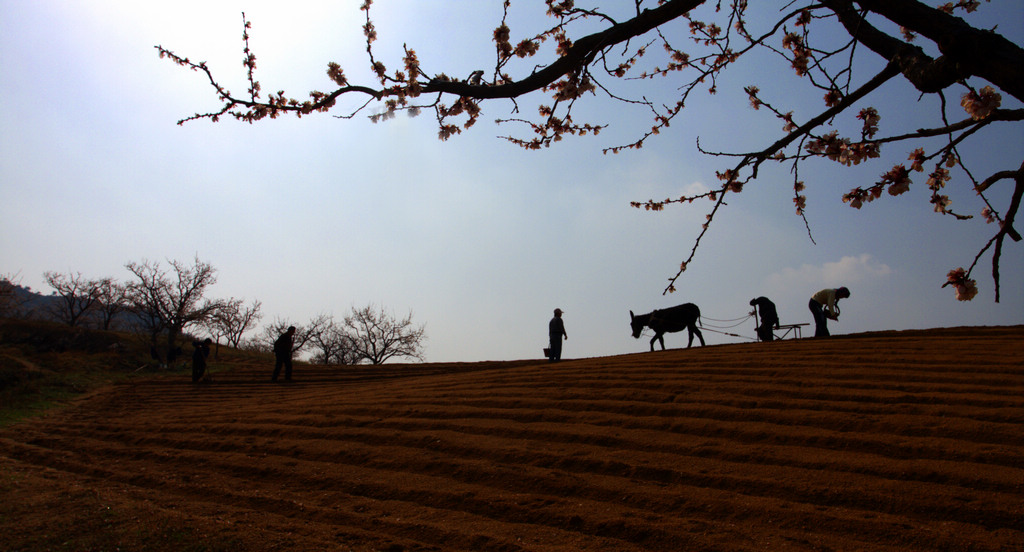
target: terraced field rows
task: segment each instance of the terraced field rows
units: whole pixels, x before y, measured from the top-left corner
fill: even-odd
[[[169,520],[203,529],[251,550],[976,550],[1007,551],[1024,549],[1024,327],[872,333],[831,339],[722,346],[550,363],[536,361],[297,369],[295,384],[270,384],[267,366],[239,368],[202,385],[166,378],[114,387],[88,397],[72,409],[0,432],[0,467],[27,479],[44,478],[138,512],[138,525]],[[54,513],[83,502],[65,499]]]

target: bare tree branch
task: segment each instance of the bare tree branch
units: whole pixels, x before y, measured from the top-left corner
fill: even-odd
[[[683,111],[690,94],[699,88],[715,93],[719,75],[749,53],[758,50],[774,54],[811,88],[823,91],[823,109],[800,125],[791,112],[760,99],[756,85],[747,88],[753,108],[768,107],[784,124],[783,134],[757,151],[738,154],[713,153],[738,158],[738,163],[717,173],[723,183],[717,189],[694,196],[633,202],[632,206],[658,211],[671,204],[710,198],[714,203],[688,255],[664,290],[669,293],[695,254],[728,193],[737,193],[759,177],[760,164],[770,160],[792,162],[794,203],[807,228],[805,183],[798,178],[800,165],[816,157],[851,166],[879,157],[882,144],[905,142],[911,145],[911,168],[899,163],[872,185],[856,188],[841,198],[857,209],[888,191],[892,196],[905,192],[912,172],[923,172],[923,162],[935,160],[935,167],[928,176],[929,200],[936,212],[966,221],[973,216],[954,211],[944,190],[952,168],[959,167],[980,194],[993,182],[977,183],[959,149],[967,140],[978,141],[994,123],[1024,121],[1022,110],[1001,108],[1002,93],[1024,102],[1024,49],[993,30],[975,28],[952,12],[974,10],[979,3],[963,0],[934,8],[915,0],[809,0],[780,3],[775,15],[763,16],[769,3],[759,3],[756,17],[746,1],[712,5],[702,0],[635,0],[632,6],[607,10],[578,6],[573,2],[545,2],[554,24],[544,32],[514,43],[507,23],[510,1],[505,3],[502,19],[494,32],[495,66],[488,79],[482,69],[463,79],[425,74],[415,51],[405,46],[400,70],[389,72],[372,48],[377,38],[368,0],[363,3],[367,56],[378,83],[372,87],[351,84],[338,64],[329,62],[327,74],[336,87],[330,92],[312,91],[304,102],[278,93],[261,101],[254,56],[248,45],[250,23],[243,17],[247,96],[234,96],[215,79],[209,68],[157,45],[160,55],[205,76],[221,104],[220,110],[189,117],[178,122],[227,116],[250,122],[287,113],[332,112],[340,95],[365,95],[368,101],[343,118],[349,118],[375,102],[384,108],[369,117],[375,121],[391,118],[399,110],[435,109],[439,138],[444,140],[472,126],[482,114],[482,103],[497,99],[511,99],[518,115],[520,99],[536,91],[550,94],[550,103],[538,105],[535,117],[521,116],[497,121],[525,125],[526,137],[502,137],[529,150],[549,146],[567,136],[597,134],[607,126],[574,121],[574,106],[599,90],[610,100],[647,110],[654,123],[638,139],[603,149],[606,154],[642,147],[646,140],[664,131]],[[941,102],[940,125],[877,138],[879,113],[864,107],[855,116],[864,122],[860,138],[846,138],[829,128],[852,108],[877,94],[882,84],[900,76],[923,94],[936,94]],[[686,74],[674,100],[659,102],[645,96],[628,97],[594,76],[637,82]],[[1020,203],[1010,199],[1001,218],[985,196],[985,220],[1001,220],[1004,226],[993,238],[994,278],[998,289],[998,265],[1004,236],[1017,236],[1011,225]],[[508,73],[511,61],[541,55],[543,43],[554,44],[552,57],[515,76]],[[963,89],[960,105],[971,118],[950,124],[946,111],[946,95],[954,88]],[[856,78],[862,57],[878,56],[885,68],[864,82]],[[927,153],[913,141],[938,136],[949,137],[946,144]],[[957,290],[972,290],[969,270],[948,275]],[[934,58],[912,40],[923,37],[941,54]],[[713,8],[712,22],[696,18],[702,7]],[[679,49],[680,42],[691,44],[694,54]],[[882,29],[899,27],[902,38]],[[980,87],[971,82],[977,78],[991,84]],[[662,52],[664,59],[647,62]]]

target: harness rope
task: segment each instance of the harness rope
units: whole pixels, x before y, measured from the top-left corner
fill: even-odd
[[[701,327],[703,328],[707,327],[721,329],[727,329],[736,327],[748,321],[754,315],[749,315],[743,318],[731,320],[722,320],[708,319],[718,322],[733,322],[737,320],[739,321],[731,325],[723,326],[718,326],[711,324],[703,325],[703,316]]]
[[[702,315],[701,318],[717,322],[726,322],[745,321],[754,315],[753,311],[744,316],[739,318],[721,320],[708,317]]]
[[[701,329],[730,336],[746,339],[753,341],[757,341],[757,339],[752,337],[737,334],[728,332],[721,331],[709,328],[703,327]]]
[[[700,327],[705,330],[726,335],[754,341],[758,339],[721,330],[734,328],[741,325],[750,319],[755,317],[755,311],[747,314],[746,316],[739,318],[724,320],[719,320],[711,318],[701,317],[701,322]],[[718,326],[709,324],[705,326],[702,321],[705,319],[713,321],[726,323],[731,322],[735,322],[734,324],[725,326]]]

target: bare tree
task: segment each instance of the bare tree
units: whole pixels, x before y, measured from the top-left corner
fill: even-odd
[[[201,323],[224,307],[225,301],[208,299],[204,297],[207,288],[216,282],[216,270],[208,263],[203,262],[196,257],[192,266],[176,260],[169,261],[173,275],[169,275],[157,262],[145,261],[141,263],[130,262],[125,266],[137,279],[127,284],[128,299],[134,310],[145,323],[155,346],[157,335],[163,331],[167,332],[166,352],[175,351],[178,337],[188,327]]]
[[[766,162],[787,163],[792,171],[792,199],[798,216],[804,217],[806,198],[798,170],[808,159],[826,159],[849,166],[881,157],[883,146],[903,145],[890,159],[896,163],[876,181],[853,189],[841,198],[856,209],[884,194],[899,195],[908,191],[914,177],[926,180],[926,195],[936,212],[965,221],[973,216],[953,211],[948,185],[955,170],[966,194],[979,194],[985,205],[980,217],[997,227],[967,269],[950,270],[945,284],[954,286],[958,299],[970,299],[977,292],[972,270],[989,249],[996,297],[999,301],[999,263],[1005,239],[1021,240],[1013,226],[1024,192],[1024,163],[977,170],[985,162],[961,156],[965,142],[984,142],[994,128],[1024,121],[1024,109],[1001,108],[1003,94],[1024,102],[1024,49],[993,30],[977,28],[954,14],[967,16],[981,5],[977,0],[955,0],[933,6],[914,0],[820,0],[714,3],[703,0],[640,0],[614,3],[607,9],[582,7],[572,0],[544,0],[551,25],[546,31],[514,41],[508,23],[512,0],[504,1],[504,16],[493,31],[494,67],[459,80],[443,73],[427,74],[414,49],[406,46],[398,70],[389,71],[373,49],[379,34],[370,17],[372,0],[364,0],[366,51],[373,82],[353,85],[337,63],[328,63],[329,92],[312,91],[307,99],[287,97],[283,91],[265,96],[255,75],[256,57],[249,47],[250,22],[243,17],[244,59],[248,88],[246,95],[233,95],[207,67],[157,45],[160,56],[204,75],[222,104],[219,110],[193,115],[178,122],[229,116],[249,123],[290,113],[298,115],[334,111],[341,96],[365,98],[361,106],[340,116],[350,118],[372,104],[384,108],[370,119],[384,120],[401,111],[433,110],[442,141],[471,127],[481,116],[483,102],[510,98],[515,116],[498,122],[525,126],[525,137],[505,136],[507,140],[530,149],[544,148],[570,135],[597,134],[605,126],[574,121],[574,106],[594,94],[644,110],[652,118],[651,130],[603,150],[607,154],[638,147],[680,119],[690,93],[702,89],[715,93],[720,75],[753,52],[765,52],[778,58],[778,65],[758,63],[769,74],[792,70],[806,87],[823,95],[815,115],[800,119],[785,105],[792,95],[767,99],[754,84],[745,88],[752,107],[778,118],[782,131],[751,152],[704,152],[734,161],[723,163],[718,189],[694,196],[632,202],[635,207],[658,212],[668,205],[711,200],[707,220],[664,292],[672,292],[729,194],[740,193]],[[882,84],[900,77],[922,94],[937,97],[931,128],[903,128],[883,137],[879,132],[880,113],[864,103],[879,95]],[[659,97],[655,87],[631,97],[629,84],[676,78],[673,96]],[[537,106],[535,117],[526,118],[518,100],[533,92],[549,93],[552,99]],[[1009,199],[997,205],[986,193],[1005,185]],[[860,131],[849,137],[840,135],[839,124],[851,124]],[[906,109],[933,109],[920,102]]]
[[[206,325],[219,344],[219,338],[224,337],[229,345],[238,349],[245,333],[251,330],[262,317],[261,309],[262,305],[260,301],[254,300],[248,305],[244,305],[244,301],[240,299],[230,299],[225,303],[224,307],[214,314]]]
[[[111,329],[114,319],[126,311],[129,307],[127,301],[127,292],[126,287],[110,277],[106,277],[97,281],[98,300],[95,306],[95,311],[98,313],[102,329],[107,330]]]
[[[52,303],[52,314],[60,321],[72,327],[77,325],[84,321],[97,305],[100,299],[100,281],[85,279],[81,273],[72,273],[64,274],[47,270],[44,274],[44,279],[50,287],[54,289],[57,300]]]
[[[311,335],[310,345],[313,350],[313,361],[327,365],[335,364],[344,365],[350,365],[358,363],[360,359],[355,348],[355,341],[345,327],[336,323],[333,317],[329,317],[321,332]]]
[[[263,338],[259,336],[252,336],[254,337],[245,338],[240,341],[238,347],[240,350],[266,354],[273,354],[273,344],[268,342]]]
[[[221,338],[225,337],[226,330],[225,324],[238,310],[241,304],[241,300],[232,298],[225,301],[221,308],[199,323],[198,325],[208,332],[214,343],[214,358],[219,358],[219,347],[221,343]]]
[[[166,356],[162,355],[158,345],[159,336],[165,332],[166,328],[165,324],[158,311],[136,304],[129,291],[128,302],[128,311],[131,315],[129,327],[130,331],[140,336],[148,336],[148,342],[150,346],[151,355],[162,364],[165,364]]]
[[[426,338],[424,326],[413,326],[411,313],[401,320],[386,312],[383,307],[375,309],[372,304],[360,309],[353,308],[351,314],[345,318],[344,324],[353,340],[353,346],[359,359],[368,361],[372,364],[381,364],[392,358],[399,357],[406,357],[424,361],[422,345]]]

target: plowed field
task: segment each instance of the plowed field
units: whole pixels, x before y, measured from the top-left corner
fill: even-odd
[[[0,549],[293,550],[707,551],[778,550],[923,550],[1024,551],[1024,326],[885,332],[758,344],[727,345],[548,363],[542,361],[296,368],[296,383],[271,384],[269,366],[241,367],[198,385],[178,376],[106,387],[51,415],[5,428],[0,438]]]

